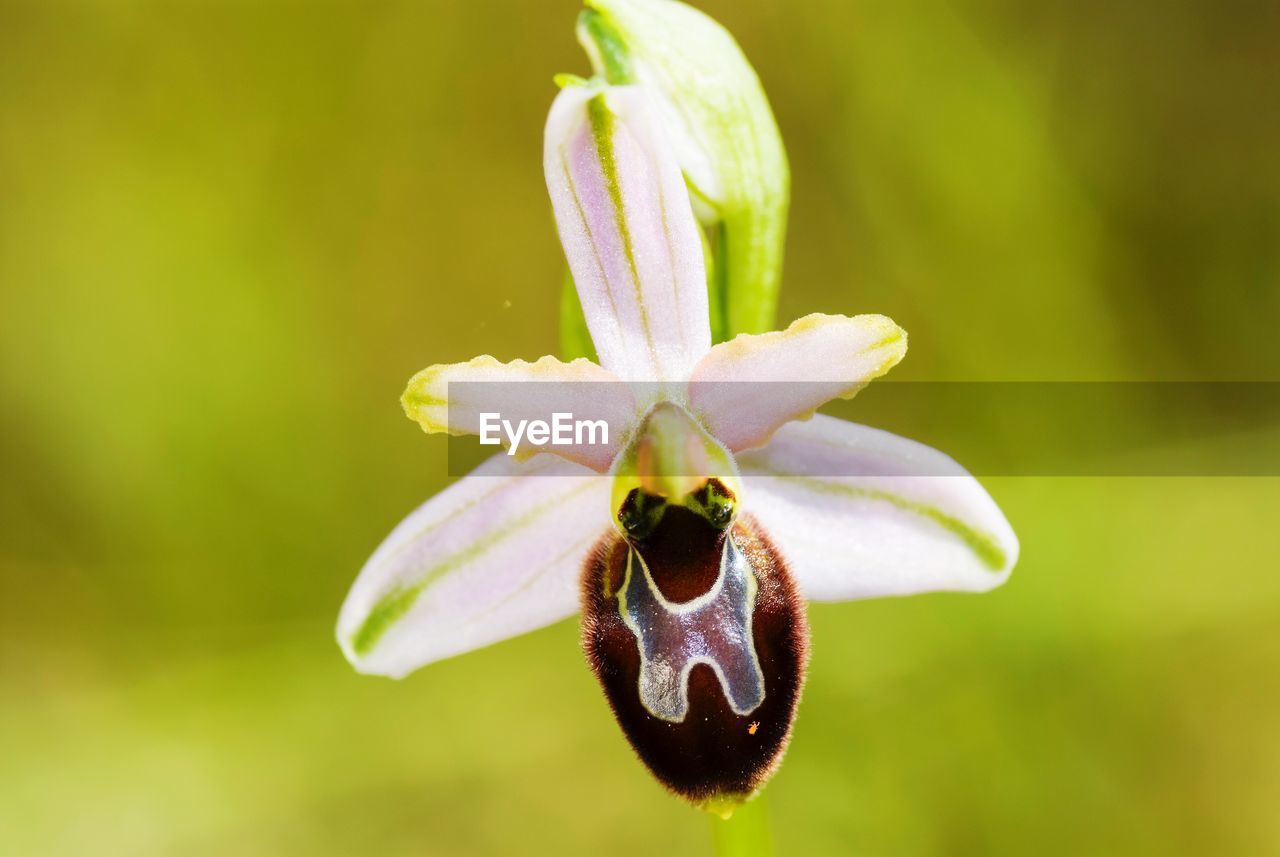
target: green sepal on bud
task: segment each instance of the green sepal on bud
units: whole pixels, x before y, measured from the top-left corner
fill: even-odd
[[[732,36],[712,18],[676,0],[588,0],[576,30],[598,76],[613,85],[635,84],[644,87],[657,106],[666,132],[675,147],[708,248],[713,340],[723,341],[741,333],[760,333],[774,328],[791,179],[779,130],[758,78]]]

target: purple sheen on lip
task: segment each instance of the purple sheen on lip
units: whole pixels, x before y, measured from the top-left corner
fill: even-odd
[[[664,600],[656,590],[644,559],[633,547],[628,551],[626,579],[618,595],[620,612],[635,635],[641,652],[639,692],[642,705],[654,716],[675,723],[683,722],[688,712],[687,681],[692,668],[701,663],[712,668],[735,715],[749,715],[765,700],[764,681],[755,654],[751,624],[757,585],[745,557],[731,535],[724,540],[719,576],[711,589],[695,600],[678,605]]]

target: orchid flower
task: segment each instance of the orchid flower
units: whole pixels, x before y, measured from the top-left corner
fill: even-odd
[[[1004,516],[980,484],[947,456],[907,439],[813,413],[831,398],[850,397],[905,356],[906,334],[883,315],[808,315],[781,331],[749,334],[712,346],[703,246],[680,164],[651,97],[642,88],[590,82],[565,85],[552,106],[545,130],[544,166],[556,222],[599,361],[499,361],[491,356],[425,369],[411,380],[402,400],[406,413],[428,433],[478,434],[482,414],[547,420],[560,411],[607,422],[609,437],[546,447],[532,455],[498,454],[413,512],[370,557],[342,608],[336,635],[343,651],[360,672],[400,677],[423,666],[581,613],[585,654],[628,740],[646,766],[671,792],[721,813],[754,794],[777,767],[789,737],[809,658],[804,599],[833,601],[941,590],[984,591],[1003,583],[1017,559],[1018,543]]]

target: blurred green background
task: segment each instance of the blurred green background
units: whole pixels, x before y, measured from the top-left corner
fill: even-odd
[[[0,30],[0,854],[703,854],[711,847],[707,820],[664,795],[630,754],[584,664],[572,622],[437,665],[399,683],[354,675],[331,639],[338,607],[362,560],[404,514],[445,483],[445,444],[404,420],[396,398],[417,368],[489,352],[505,359],[553,353],[562,265],[540,174],[541,128],[556,72],[587,69],[573,38],[574,0],[467,2],[197,2],[1,0]],[[736,34],[766,83],[791,155],[795,186],[782,321],[813,311],[887,313],[912,333],[911,353],[895,377],[936,380],[1280,379],[1280,7],[1270,0],[1016,3],[1005,0],[709,0],[703,6]],[[1023,541],[1023,559],[1007,587],[984,597],[950,595],[813,607],[813,668],[788,759],[767,793],[782,854],[1255,854],[1280,853],[1280,485],[1275,479],[986,479]]]

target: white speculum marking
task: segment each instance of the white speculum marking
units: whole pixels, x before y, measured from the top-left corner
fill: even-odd
[[[665,598],[655,584],[645,562],[634,547],[629,547],[625,580],[618,594],[620,616],[637,637],[641,658],[638,687],[641,704],[656,718],[681,724],[688,713],[688,677],[695,664],[707,664],[714,671],[731,709],[741,717],[751,713],[765,700],[764,680],[753,642],[752,619],[758,586],[750,565],[731,535],[726,537],[717,580],[708,592],[686,603],[672,603]]]

